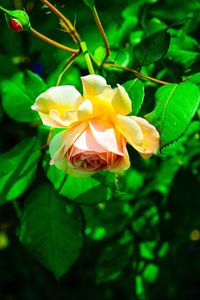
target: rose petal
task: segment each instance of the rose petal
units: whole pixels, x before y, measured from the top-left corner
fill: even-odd
[[[135,120],[127,116],[117,115],[115,119],[115,125],[121,134],[122,134],[129,144],[133,146],[136,150],[141,149],[141,147],[143,139],[143,135],[142,131],[140,127]]]
[[[106,149],[102,146],[104,145],[99,144],[98,141],[96,141],[91,132],[90,128],[88,126],[87,130],[83,131],[81,135],[78,137],[74,143],[74,145],[77,149],[76,148],[75,154],[82,153],[80,152],[87,151],[91,151],[95,152],[100,153],[106,152]]]
[[[55,135],[52,139],[50,143],[49,148],[50,155],[55,164],[58,168],[63,169],[64,167],[59,167],[60,165],[60,161],[64,159],[65,162],[66,160],[65,156],[67,151],[74,142],[81,134],[83,132],[87,125],[86,123],[81,123],[81,124],[72,129],[68,130],[65,130]]]
[[[97,95],[102,93],[105,88],[108,87],[106,80],[101,76],[99,75],[86,75],[88,76],[81,77],[83,88],[83,95],[85,99],[88,98],[90,98],[90,96],[97,96]]]
[[[130,166],[130,162],[129,155],[127,150],[125,141],[123,141],[123,155],[117,164],[111,169],[110,170],[110,171],[115,172],[119,174],[123,174],[123,171],[127,170]]]
[[[43,122],[46,125],[52,126],[52,122],[56,121],[54,127],[64,127],[67,125],[62,122],[66,120],[64,118],[67,110],[75,110],[80,105],[83,100],[79,92],[72,86],[59,86],[55,87],[51,87],[45,92],[39,95],[31,109],[38,111]],[[56,119],[53,118],[56,117]]]
[[[89,125],[93,136],[98,143],[99,144],[104,147],[107,151],[115,153],[119,155],[123,155],[122,150],[121,139],[121,135],[114,129],[113,124],[107,121],[103,120],[94,119],[89,122]]]
[[[116,85],[118,86],[115,90],[114,88],[114,92],[115,92],[111,101],[112,104],[116,113],[119,114],[124,115],[128,115],[132,110],[132,106],[131,101],[128,94],[124,88],[124,87],[118,84]]]
[[[160,146],[160,137],[159,133],[156,128],[152,125],[146,120],[142,118],[133,116],[129,117],[134,120],[139,125],[141,129],[143,134],[142,149],[140,150],[138,150],[143,157],[147,159],[148,158],[157,152]]]

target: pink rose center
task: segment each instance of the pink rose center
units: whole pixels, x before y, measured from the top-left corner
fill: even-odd
[[[74,167],[77,168],[89,171],[98,171],[106,169],[111,168],[111,169],[117,165],[122,158],[122,156],[111,152],[108,152],[98,153],[94,151],[84,151],[80,153],[76,154],[77,150],[77,148],[73,145],[72,145],[67,152],[66,155],[67,158]]]

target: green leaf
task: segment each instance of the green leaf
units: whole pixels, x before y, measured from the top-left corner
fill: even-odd
[[[72,204],[66,204],[65,200],[57,194],[55,190],[48,184],[42,184],[32,191],[27,198],[20,222],[19,235],[20,240],[30,253],[35,257],[49,270],[54,273],[56,278],[60,278],[71,266],[77,259],[83,243],[83,224],[81,210]]]
[[[92,0],[83,0],[86,5],[92,9],[93,8],[95,4],[93,3],[96,1]]]
[[[134,47],[133,51],[136,58],[140,65],[140,66],[144,65],[148,65],[160,59],[166,54],[169,47],[170,40],[170,36],[166,29],[157,32],[153,34],[142,40],[139,44]]]
[[[9,151],[0,155],[0,205],[6,202],[14,199],[22,195],[30,186],[33,180],[36,173],[38,161],[41,154],[40,147],[40,142],[35,138],[28,138],[23,141]]]
[[[46,86],[43,81],[39,76],[35,74],[30,71],[26,71],[23,73],[18,73],[10,79],[2,82],[1,87],[2,102],[4,110],[5,110],[9,117],[16,121],[21,122],[31,122],[38,121],[39,119],[38,113],[32,110],[31,107],[34,103],[37,96],[46,90]]]
[[[123,85],[129,95],[130,98],[132,102],[132,111],[131,115],[137,115],[142,105],[144,98],[144,86],[142,82],[140,80],[136,79],[134,80],[130,80],[124,83]]]
[[[43,164],[46,174],[48,178],[60,195],[64,196],[71,200],[80,204],[84,204],[88,205],[95,204],[103,202],[112,198],[112,191],[110,187],[111,183],[115,181],[115,174],[113,173],[104,172],[94,176],[85,178],[75,178],[66,174],[54,166],[49,166],[49,156],[47,155],[44,160]]]
[[[190,82],[184,82],[179,84],[170,84],[163,86],[157,90],[155,97],[156,97],[156,105],[153,111],[145,117],[153,124],[153,125],[157,127],[160,133],[161,141],[161,146],[165,146],[173,142],[179,138],[185,131],[189,125],[199,105],[200,95],[199,88],[194,84]]]

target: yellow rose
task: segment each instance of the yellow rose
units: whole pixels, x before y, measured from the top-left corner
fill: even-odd
[[[67,129],[54,136],[50,144],[50,153],[53,163],[60,169],[73,176],[80,177],[89,176],[100,170],[104,170],[120,172],[128,168],[130,164],[128,153],[126,147],[127,142],[132,145],[145,159],[156,153],[159,147],[159,134],[155,127],[143,118],[127,115],[131,113],[131,101],[125,89],[119,84],[114,90],[107,84],[105,79],[98,75],[89,75],[81,78],[83,86],[83,96],[72,86],[59,86],[50,88],[45,92],[38,96],[32,108],[38,112],[44,124],[53,127]]]

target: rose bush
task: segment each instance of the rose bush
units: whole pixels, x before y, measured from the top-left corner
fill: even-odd
[[[83,97],[72,85],[52,87],[45,92],[38,96],[32,109],[38,111],[43,123],[44,124],[53,127],[66,129],[55,135],[50,143],[50,147],[51,163],[56,165],[56,167],[71,175],[78,177],[82,177],[89,176],[100,170],[106,170],[119,173],[127,169],[130,165],[129,156],[126,147],[127,142],[141,154],[143,158],[147,158],[156,153],[159,147],[159,134],[155,127],[150,124],[145,119],[134,116],[128,116],[131,112],[131,101],[125,89],[119,84],[113,89],[107,84],[105,79],[98,75],[89,75],[81,78],[83,86]]]

